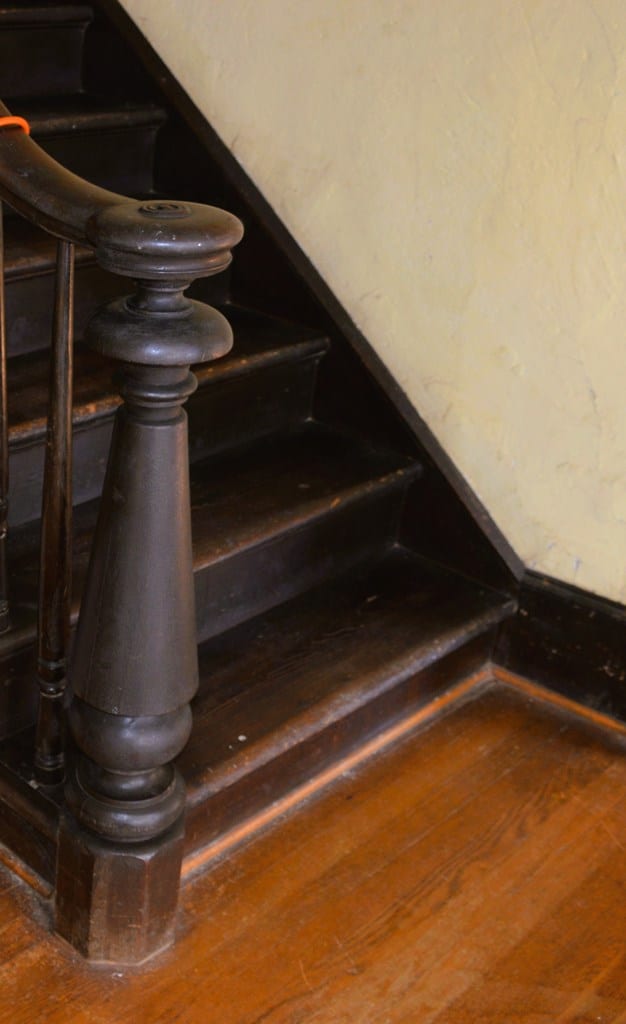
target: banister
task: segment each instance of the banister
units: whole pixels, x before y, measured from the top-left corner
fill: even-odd
[[[14,209],[52,235],[67,241],[103,249],[99,254],[106,269],[130,276],[164,276],[175,270],[192,278],[221,271],[230,262],[227,253],[242,237],[243,229],[237,218],[217,208],[195,203],[173,204],[157,200],[140,202],[91,184],[65,168],[45,152],[33,139],[18,128],[0,129],[0,196]],[[171,205],[186,209],[186,215],[176,215],[176,225],[171,224]],[[0,101],[0,116],[11,116],[8,108]],[[149,214],[144,219],[138,211],[149,207]],[[173,229],[164,232],[160,220]],[[149,251],[152,259],[141,259]],[[164,215],[159,218],[159,205]]]
[[[91,247],[101,268],[133,280],[134,293],[99,308],[87,326],[83,343],[118,362],[116,381],[124,401],[117,415],[68,677],[71,693],[67,721],[75,745],[66,780],[58,849],[55,922],[57,930],[87,957],[98,960],[136,962],[154,953],[171,938],[176,910],[182,848],[185,790],[174,761],[187,741],[191,726],[190,702],[198,686],[186,415],[182,407],[198,383],[189,367],[225,354],[232,345],[232,330],[221,313],[183,294],[194,279],[223,271],[244,231],[238,218],[222,210],[200,204],[157,199],[137,200],[92,185],[63,168],[18,127],[0,127],[0,198],[36,225],[60,239],[60,252],[77,243]],[[53,636],[40,645],[42,695],[55,704],[55,714],[41,714],[38,734],[39,780],[57,778],[61,770],[59,713],[64,714],[63,620],[56,616],[39,616]],[[64,381],[56,392],[64,410],[53,407],[50,416],[62,429],[54,431],[49,423],[46,480],[56,475],[58,487],[52,503],[61,507],[69,482],[71,407],[70,358],[59,361]],[[69,514],[44,515],[43,541],[50,551],[47,593],[68,595],[58,579],[67,550]],[[71,345],[71,316],[66,330],[54,331],[55,345]]]
[[[47,154],[33,139],[18,128],[7,128],[0,131],[0,197],[21,214],[58,238],[81,244],[88,244],[87,225],[90,219],[109,206],[118,204],[123,197],[86,181],[68,170]],[[0,116],[10,116],[12,112],[0,100]]]

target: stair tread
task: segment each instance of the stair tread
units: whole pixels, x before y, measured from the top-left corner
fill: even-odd
[[[406,457],[371,448],[349,436],[312,422],[279,438],[269,437],[235,452],[227,452],[196,467],[192,484],[192,520],[194,527],[194,562],[199,565],[219,560],[244,547],[264,541],[286,529],[295,529],[313,518],[363,497],[377,489],[407,482],[419,472],[419,466]]]
[[[51,272],[55,268],[57,243],[56,239],[21,217],[15,216],[8,219],[5,229],[4,250],[5,281]],[[95,262],[95,258],[92,250],[82,246],[75,246],[75,263]]]
[[[191,490],[194,567],[198,570],[260,544],[284,532],[297,529],[329,512],[345,507],[348,502],[364,499],[377,491],[403,486],[420,472],[420,466],[406,457],[379,450],[341,433],[315,423],[308,423],[285,434],[262,438],[233,451],[227,451],[192,466]],[[12,599],[22,607],[35,606],[37,593],[39,524],[32,523],[13,531],[9,548]],[[75,509],[73,553],[73,590],[76,604],[84,583],[98,503],[94,500]]]
[[[417,706],[424,706],[459,681],[459,665],[449,661],[488,636],[516,609],[513,600],[398,546],[383,549],[376,557],[199,645],[200,687],[193,704],[193,727],[189,742],[176,761],[187,786],[187,855],[221,836],[313,774],[364,743]],[[10,805],[25,792],[29,798],[28,821],[53,842],[62,801],[61,790],[31,796],[27,782],[32,730],[26,729],[3,741],[0,772],[11,777]],[[443,662],[443,673],[432,675],[432,669]],[[474,652],[467,663],[477,668]],[[415,680],[408,700],[406,686]],[[49,856],[53,871],[53,849]]]
[[[235,340],[231,353],[211,364],[194,368],[200,384],[230,377],[283,361],[300,359],[324,353],[329,343],[318,331],[275,318],[250,313],[238,307],[228,306],[223,310],[233,325]],[[44,351],[13,357],[8,366],[10,444],[30,443],[45,432],[48,401],[48,379],[49,353]],[[110,361],[80,346],[75,346],[74,422],[77,426],[114,411],[120,403],[117,393],[112,390],[111,382],[113,365]]]
[[[154,161],[157,136],[167,116],[163,108],[150,101],[114,101],[92,97],[70,89],[68,84],[63,90],[64,95],[51,96],[41,92],[32,96],[19,95],[19,89],[15,89],[16,96],[10,100],[11,111],[25,117],[30,123],[32,137],[50,156],[69,171],[90,182],[118,194],[129,196],[144,196],[154,189]]]
[[[193,807],[275,757],[278,751],[299,743],[373,698],[379,693],[421,670],[498,623],[514,609],[512,600],[422,559],[403,548],[394,547],[376,561],[322,585],[207,642],[200,646],[200,691],[194,702],[194,725],[191,739],[179,759]]]
[[[165,121],[167,116],[164,110],[155,104],[147,102],[113,103],[82,94],[69,96],[16,98],[11,101],[12,110],[28,119],[34,139],[53,135],[72,134],[79,132],[128,129],[147,124],[159,124]]]

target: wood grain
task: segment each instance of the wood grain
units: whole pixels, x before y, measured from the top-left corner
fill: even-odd
[[[179,939],[175,949],[145,969],[90,969],[32,918],[32,900],[25,887],[1,868],[0,1023],[145,1021],[154,1024],[349,1024],[471,1024],[615,1024],[626,1021],[626,915],[622,912],[626,882],[626,746],[623,737],[505,685],[494,684],[356,771],[347,772],[332,788],[185,887]]]

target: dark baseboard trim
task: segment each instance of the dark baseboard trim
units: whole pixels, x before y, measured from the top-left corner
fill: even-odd
[[[583,705],[626,722],[626,607],[562,582],[528,571],[523,578],[520,590],[518,613],[501,626],[494,659],[496,664],[513,673],[531,680]]]

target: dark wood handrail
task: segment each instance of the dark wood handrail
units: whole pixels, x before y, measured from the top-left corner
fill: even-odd
[[[62,239],[81,244],[88,244],[87,225],[92,218],[108,206],[119,204],[123,197],[87,182],[69,171],[47,154],[33,139],[17,127],[0,130],[0,195],[11,206],[28,219],[33,220],[46,231]],[[0,101],[0,116],[10,116],[12,112]]]
[[[18,128],[8,127],[0,130],[0,195],[11,207],[49,233],[64,240],[97,248],[101,240],[101,214],[127,204],[136,210],[142,206],[135,200],[91,184],[65,168],[46,153],[33,139]],[[183,204],[197,216],[178,221],[175,244],[165,236],[159,241],[155,218],[152,224],[153,247],[161,259],[161,264],[153,266],[151,276],[165,276],[184,261],[186,273],[201,275],[202,258],[210,253],[212,258],[209,273],[219,273],[230,261],[230,249],[240,241],[243,231],[240,221],[228,212],[200,204]],[[118,219],[106,218],[104,232],[108,249],[135,256],[146,244],[146,222],[127,217]],[[0,116],[11,116],[11,111],[0,101]],[[136,271],[148,267],[136,266],[129,269],[128,275],[133,276]],[[117,232],[111,227],[115,221]],[[190,262],[192,253],[196,260]]]

